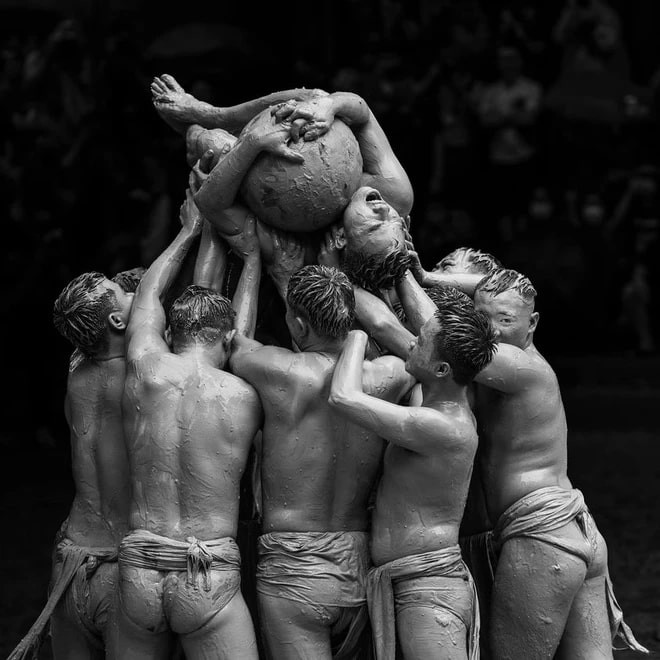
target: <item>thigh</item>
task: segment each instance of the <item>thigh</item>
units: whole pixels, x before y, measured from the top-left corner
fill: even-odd
[[[520,658],[537,659],[552,658],[559,644],[574,598],[583,584],[587,569],[585,562],[571,554],[538,540],[525,538],[507,540],[502,549],[497,564],[491,602],[490,629],[490,642],[494,657],[516,660]]]
[[[420,606],[408,606],[397,614],[396,620],[397,638],[405,660],[427,660],[431,658],[442,658],[448,660],[465,660],[467,656],[467,629],[462,620],[447,610],[437,606]]]
[[[62,601],[55,609],[50,620],[50,630],[53,656],[54,660],[99,660],[104,657],[103,651],[90,645],[80,625],[70,617]]]
[[[266,595],[259,593],[258,598],[259,619],[268,658],[272,660],[331,660],[331,627],[336,618],[329,608],[315,608],[306,603]],[[339,615],[339,608],[331,608],[337,611],[335,615]]]
[[[187,660],[258,660],[258,652],[253,623],[240,589],[217,614],[203,626],[194,632],[180,635],[180,640]]]

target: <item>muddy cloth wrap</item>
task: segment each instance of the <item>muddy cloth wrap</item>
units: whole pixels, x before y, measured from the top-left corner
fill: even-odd
[[[333,651],[333,658],[358,658],[359,645],[368,622],[368,613],[366,605],[366,591],[367,573],[370,565],[367,534],[363,532],[285,532],[264,534],[258,538],[257,592],[267,596],[306,603],[316,612],[320,620],[325,621],[335,618],[328,608],[354,608],[353,612],[342,614],[333,629],[333,635],[338,633],[341,626],[343,640],[339,648]]]
[[[211,587],[209,577],[210,571],[240,571],[241,556],[235,540],[229,537],[213,540],[202,541],[192,536],[187,538],[185,542],[179,541],[141,529],[130,532],[120,543],[119,554],[119,564],[140,568],[168,572],[187,572],[187,585],[199,587],[200,577],[204,591],[210,591]]]
[[[589,567],[594,560],[599,540],[598,531],[595,522],[586,505],[582,493],[576,489],[569,490],[553,486],[536,490],[517,501],[504,512],[498,521],[493,532],[494,546],[498,552],[506,541],[515,538],[531,538],[551,545],[580,558]],[[606,574],[606,597],[613,643],[617,635],[630,649],[648,653],[647,649],[638,643],[631,630],[623,620],[623,612],[615,597],[609,573]],[[555,532],[572,521],[577,522],[586,542],[579,544]]]
[[[376,650],[377,660],[394,660],[396,656],[396,633],[395,610],[411,605],[413,597],[418,605],[427,601],[430,607],[441,607],[462,620],[468,632],[467,647],[469,660],[478,660],[480,623],[477,592],[471,575],[461,556],[460,546],[456,545],[444,549],[402,557],[372,569],[368,577],[368,602]],[[452,594],[446,589],[441,589],[435,578],[453,578],[457,580],[457,588]],[[471,597],[469,604],[466,608],[465,586]]]
[[[56,537],[54,574],[55,578],[50,587],[47,601],[42,611],[28,632],[6,660],[20,660],[37,657],[50,618],[59,602],[65,599],[68,613],[78,624],[92,646],[101,649],[103,648],[102,632],[94,622],[88,611],[87,603],[90,591],[90,581],[101,564],[117,561],[117,548],[82,547],[63,537],[66,521]],[[109,601],[104,605],[109,606]]]
[[[460,537],[459,542],[462,556],[474,580],[478,596],[481,624],[482,630],[488,630],[490,617],[490,611],[496,562],[496,554],[493,545],[492,530]],[[480,637],[480,650],[481,660],[488,660],[491,656],[488,644],[488,635],[483,633]]]

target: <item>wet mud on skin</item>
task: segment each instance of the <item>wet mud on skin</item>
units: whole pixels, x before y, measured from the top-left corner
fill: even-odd
[[[615,652],[615,660],[660,658],[660,474],[660,417],[657,413],[660,389],[657,376],[660,360],[623,359],[614,361],[607,357],[591,360],[550,360],[559,376],[568,418],[569,434],[569,475],[576,487],[581,490],[600,530],[608,543],[610,570],[617,598],[638,641],[652,651],[650,657],[628,651]],[[68,448],[60,442],[57,449],[46,449],[16,437],[0,437],[3,459],[0,463],[0,506],[2,525],[0,548],[0,657],[5,658],[27,631],[45,603],[50,570],[50,558],[53,538],[69,509],[73,495]],[[53,658],[47,638],[39,656],[42,660]],[[244,581],[244,593],[248,605],[253,597],[250,581]],[[245,526],[241,525],[238,544],[246,537]]]

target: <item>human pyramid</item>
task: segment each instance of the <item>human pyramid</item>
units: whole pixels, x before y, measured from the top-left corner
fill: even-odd
[[[611,658],[614,640],[646,653],[623,620],[607,569],[607,547],[580,493],[567,479],[567,423],[556,375],[532,343],[540,315],[533,310],[536,292],[529,279],[475,248],[458,248],[427,272],[420,263],[410,237],[411,184],[373,113],[356,94],[302,89],[282,91],[229,108],[217,108],[193,98],[168,74],[152,80],[152,100],[161,117],[184,137],[190,173],[176,238],[147,269],[138,268],[109,277],[94,271],[72,279],[54,303],[54,326],[74,347],[68,377],[65,411],[70,430],[76,496],[56,540],[48,602],[38,620],[9,658],[36,655],[49,622],[55,660],[106,657],[119,660],[159,658],[300,659],[568,658]],[[287,345],[268,345],[255,340],[262,265],[286,308]],[[237,545],[240,486],[250,455],[257,465],[252,488],[260,534],[255,548]],[[222,295],[229,250],[244,263],[231,300]],[[191,283],[165,308],[189,252],[195,259]],[[241,562],[255,575],[257,607],[251,611],[241,587]]]

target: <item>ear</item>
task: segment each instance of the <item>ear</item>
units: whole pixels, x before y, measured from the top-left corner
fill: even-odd
[[[165,331],[164,336],[165,341],[170,348],[171,350],[172,346],[172,339],[171,328],[168,326]]]
[[[294,316],[294,324],[297,331],[301,337],[306,337],[310,330],[308,322],[300,316]]]
[[[336,230],[335,236],[335,244],[338,250],[344,249],[346,246],[346,240],[345,231],[343,225]]]
[[[225,336],[223,341],[223,345],[227,351],[231,345],[234,338],[236,334],[236,329],[231,329],[233,330],[228,331]]]
[[[441,361],[436,368],[435,373],[436,378],[445,378],[451,374],[451,368],[448,362]]]
[[[537,312],[533,312],[530,316],[530,321],[529,332],[532,333],[535,331],[538,324],[539,318],[539,313]]]
[[[121,313],[119,312],[112,312],[108,317],[108,322],[110,327],[115,330],[122,331],[126,331],[126,323]]]

